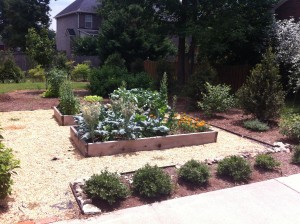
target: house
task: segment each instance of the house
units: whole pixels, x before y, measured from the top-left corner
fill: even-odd
[[[75,38],[89,36],[97,36],[98,34],[101,21],[100,17],[97,14],[97,8],[99,5],[100,0],[76,0],[68,6],[63,10],[55,16],[57,22],[56,39],[56,46],[58,51],[62,51],[66,53],[69,58],[70,58],[72,51],[72,42]]]
[[[276,5],[275,4],[274,11],[276,18],[277,19],[281,20],[285,19],[288,19],[292,17],[299,21],[300,17],[300,0],[280,0]]]

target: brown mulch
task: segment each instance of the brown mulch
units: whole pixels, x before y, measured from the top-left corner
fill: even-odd
[[[58,106],[58,98],[44,98],[40,95],[45,91],[41,90],[19,90],[21,91],[16,91],[8,93],[2,94],[0,94],[0,112],[19,111],[35,110],[42,109],[50,109],[54,106]],[[76,90],[75,93],[76,96],[81,97],[89,94],[87,90]]]

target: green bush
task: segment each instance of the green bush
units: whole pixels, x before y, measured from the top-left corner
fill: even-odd
[[[299,145],[295,147],[293,151],[292,159],[292,163],[299,165],[300,165],[300,145]]]
[[[223,112],[231,108],[235,105],[235,101],[233,95],[230,95],[230,87],[224,84],[225,85],[220,85],[220,84],[215,86],[208,83],[206,83],[205,86],[206,89],[206,93],[202,93],[203,96],[202,101],[198,102],[198,106],[203,110],[205,114],[210,115],[217,112]]]
[[[65,53],[61,52],[58,52],[58,53],[54,55],[52,65],[57,68],[60,69],[67,70],[65,71],[69,72],[69,69],[67,67],[68,59]]]
[[[11,194],[11,187],[13,183],[13,181],[11,178],[14,173],[14,169],[19,168],[19,164],[20,164],[19,160],[15,159],[11,149],[7,149],[0,141],[0,199],[4,199],[7,195]]]
[[[251,74],[247,79],[244,85],[238,90],[237,94],[240,105],[245,112],[252,114],[257,118],[262,121],[273,119],[278,117],[280,110],[284,104],[285,93],[284,92],[280,80],[279,68],[277,64],[275,55],[273,54],[271,49],[269,48],[263,56],[261,63],[256,65]]]
[[[89,65],[87,64],[77,64],[74,68],[71,73],[71,76],[72,80],[79,81],[87,81],[88,79],[89,74],[91,73],[91,69]]]
[[[85,101],[91,103],[95,103],[103,101],[103,98],[100,96],[92,95],[88,95],[90,96],[86,96],[82,99]]]
[[[203,185],[207,183],[210,176],[209,169],[207,165],[202,163],[200,163],[194,160],[191,160],[187,162],[179,169],[179,177],[185,181],[199,185]]]
[[[111,205],[115,203],[119,200],[121,200],[125,198],[129,195],[129,191],[126,185],[124,185],[121,181],[117,173],[111,173],[106,170],[104,171],[103,171],[99,174],[93,175],[91,178],[87,180],[84,186],[84,190],[87,195],[93,199],[100,199],[107,202]]]
[[[41,65],[37,65],[36,67],[29,70],[28,73],[30,78],[35,81],[41,82],[45,81],[45,70]]]
[[[59,102],[59,108],[60,112],[64,115],[74,115],[78,113],[79,111],[80,102],[79,101],[74,95],[70,81],[66,80],[67,81],[64,81],[60,87]]]
[[[257,119],[253,119],[255,120],[248,120],[243,123],[243,126],[247,129],[254,131],[264,132],[265,131],[269,130],[269,128],[267,124],[262,122]]]
[[[0,61],[0,80],[3,84],[6,81],[15,81],[13,82],[18,83],[23,79],[24,75],[23,72],[16,64],[12,56],[7,56],[9,57],[0,58],[0,60],[4,60],[2,61]]]
[[[187,89],[187,95],[195,102],[200,101],[202,98],[202,93],[206,91],[205,84],[208,83],[214,83],[216,79],[217,75],[217,73],[215,69],[209,64],[208,60],[204,59],[200,64],[196,66],[195,71],[191,76],[187,84],[186,91]]]
[[[237,156],[231,156],[227,158],[226,158],[219,162],[217,169],[217,174],[220,176],[229,178],[236,182],[245,181],[246,181],[251,178],[250,177],[252,172],[250,165],[244,158]]]
[[[287,115],[282,118],[281,118],[279,126],[280,126],[280,133],[286,136],[299,142],[300,140],[300,115],[298,114],[289,114],[291,115]]]
[[[96,69],[92,70],[89,80],[90,83],[89,88],[92,94],[106,97],[116,89],[121,86],[124,81],[126,84],[128,89],[137,88],[141,88],[148,89],[152,84],[152,79],[148,74],[144,73],[133,74],[127,72],[126,68],[122,68],[117,66],[103,65],[100,69]]]
[[[44,97],[59,97],[59,93],[60,87],[67,77],[67,73],[63,70],[62,70],[55,68],[53,69],[51,69],[47,74],[47,80],[48,88],[44,94]]]
[[[261,154],[257,156],[255,160],[255,166],[258,168],[266,170],[272,170],[280,166],[280,162],[276,161],[271,155],[265,154]]]
[[[106,59],[104,64],[110,66],[114,66],[119,67],[124,69],[126,68],[125,64],[125,60],[123,59],[119,53],[114,53],[107,57],[107,59]]]
[[[172,184],[170,176],[167,174],[160,168],[156,166],[151,166],[148,164],[138,170],[137,170],[133,177],[133,181],[132,186],[135,192],[136,192],[140,195],[147,198],[153,198],[165,195],[169,195],[171,193],[172,189]]]

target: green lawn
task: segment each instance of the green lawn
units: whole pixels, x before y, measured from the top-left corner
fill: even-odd
[[[23,83],[3,83],[5,84],[0,83],[0,94],[11,92],[18,90],[40,90],[45,89],[45,83],[41,82],[25,82]],[[87,87],[87,83],[85,82],[72,82],[72,85],[74,89],[86,89]]]

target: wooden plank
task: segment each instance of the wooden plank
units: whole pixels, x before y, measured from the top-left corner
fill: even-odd
[[[71,128],[72,132],[71,136],[72,140],[75,138],[74,142],[81,152],[85,152],[84,156],[102,156],[113,155],[123,153],[135,152],[140,151],[147,151],[165,149],[188,146],[199,145],[216,142],[218,133],[215,131],[202,132],[196,133],[177,135],[162,136],[156,137],[146,138],[142,138],[134,140],[115,141],[103,142],[91,143],[85,144],[85,142],[78,138],[76,130],[72,126]],[[83,149],[85,146],[85,150]]]
[[[88,146],[87,145],[84,141],[80,139],[75,128],[76,127],[71,126],[70,129],[70,137],[76,147],[81,153],[83,156],[87,157],[88,155],[87,150]]]
[[[58,109],[58,108],[54,106],[53,108],[54,112],[54,116],[57,121],[58,122],[60,126],[65,126],[76,125],[76,123],[74,119],[73,115],[62,115]]]

